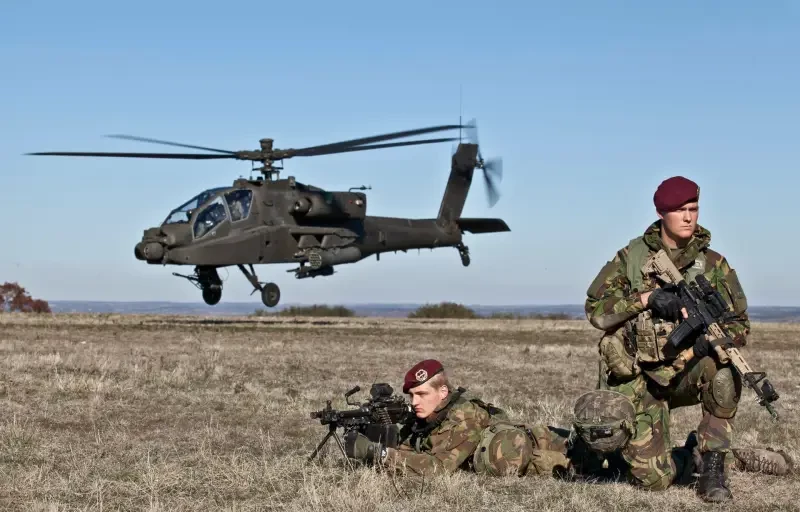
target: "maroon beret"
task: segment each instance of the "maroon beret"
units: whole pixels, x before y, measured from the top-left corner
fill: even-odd
[[[403,390],[404,393],[408,393],[410,389],[419,386],[437,374],[443,372],[444,368],[440,362],[432,359],[428,359],[420,362],[413,366],[406,374],[404,379]]]
[[[663,181],[656,190],[653,199],[657,211],[662,212],[667,212],[676,210],[685,204],[699,199],[699,186],[694,182],[681,176],[675,176]]]

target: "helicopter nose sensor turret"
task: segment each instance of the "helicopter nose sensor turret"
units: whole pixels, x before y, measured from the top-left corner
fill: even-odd
[[[149,263],[157,263],[161,262],[164,256],[164,247],[161,243],[149,241],[151,242],[140,242],[135,246],[134,253],[137,259],[146,261]]]

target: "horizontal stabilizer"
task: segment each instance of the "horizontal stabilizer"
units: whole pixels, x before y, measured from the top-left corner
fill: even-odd
[[[501,219],[487,218],[460,218],[455,221],[463,233],[465,231],[475,234],[501,232],[506,232],[511,231],[506,222]]]

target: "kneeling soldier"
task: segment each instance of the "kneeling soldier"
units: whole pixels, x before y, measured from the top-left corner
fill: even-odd
[[[722,502],[733,498],[727,483],[725,466],[731,467],[735,460],[731,450],[733,421],[738,409],[742,383],[737,374],[712,357],[714,351],[704,336],[698,337],[692,361],[682,370],[676,370],[672,357],[667,351],[669,334],[683,321],[685,313],[678,296],[651,275],[645,273],[644,264],[650,256],[664,250],[687,282],[702,274],[721,295],[732,313],[727,329],[733,338],[728,340],[738,347],[745,346],[750,329],[746,297],[736,273],[724,256],[710,248],[711,233],[698,224],[699,206],[699,186],[691,180],[677,176],[661,182],[653,197],[658,219],[607,262],[587,290],[585,309],[589,323],[605,332],[599,344],[600,357],[607,368],[599,385],[625,394],[635,404],[637,413],[635,438],[628,444],[622,454],[630,466],[630,480],[647,490],[664,490],[687,469],[670,455],[670,410],[700,404],[704,415],[697,426],[699,447],[704,469],[698,485],[698,494],[707,501]]]

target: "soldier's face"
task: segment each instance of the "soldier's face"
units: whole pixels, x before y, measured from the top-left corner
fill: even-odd
[[[672,239],[685,240],[691,238],[697,226],[699,214],[699,206],[698,202],[685,203],[681,208],[674,211],[667,212],[659,215],[662,220],[662,225]]]
[[[410,389],[409,393],[411,396],[411,403],[418,418],[424,419],[430,416],[441,402],[447,397],[448,391],[448,387],[443,385],[435,388],[431,386],[430,382],[426,382],[418,386]]]

